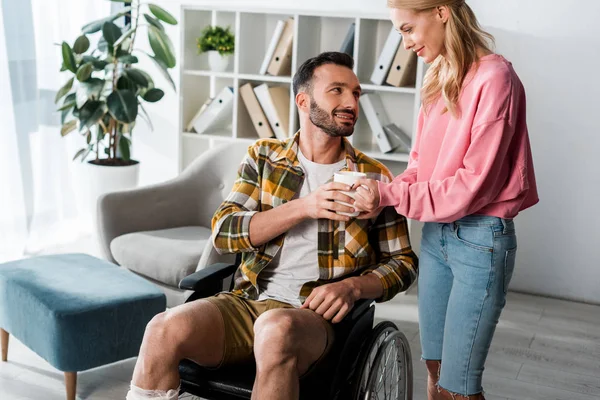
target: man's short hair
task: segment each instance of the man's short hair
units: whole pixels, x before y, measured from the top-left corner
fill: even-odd
[[[293,86],[294,96],[296,96],[299,91],[303,90],[311,93],[312,89],[312,82],[314,70],[319,67],[326,64],[333,64],[346,67],[352,70],[354,65],[354,61],[352,57],[346,53],[336,52],[323,52],[317,56],[306,60],[298,69],[293,79]]]

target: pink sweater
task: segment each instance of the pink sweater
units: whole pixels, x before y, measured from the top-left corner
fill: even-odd
[[[388,184],[379,182],[380,206],[394,206],[398,213],[410,218],[426,222],[452,222],[472,213],[505,218],[513,218],[521,211],[539,202],[526,123],[526,102],[524,89],[510,62],[499,55],[493,54],[482,57],[478,68],[471,71],[467,76],[459,101],[461,115],[456,119],[447,112],[443,114],[444,102],[440,99],[426,115],[422,109],[419,115],[416,134],[407,170]]]

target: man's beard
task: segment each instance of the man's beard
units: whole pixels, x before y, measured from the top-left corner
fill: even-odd
[[[353,134],[356,117],[354,115],[354,119],[350,124],[350,120],[347,124],[337,124],[333,115],[336,111],[330,115],[313,100],[315,99],[311,99],[310,104],[310,111],[309,115],[310,121],[328,135],[332,137],[347,137]],[[338,111],[353,114],[353,111],[343,110]]]

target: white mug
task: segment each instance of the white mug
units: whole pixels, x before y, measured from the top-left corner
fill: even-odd
[[[352,171],[341,171],[334,174],[334,182],[337,182],[346,184],[351,187],[356,181],[362,178],[366,178],[367,176],[365,173]],[[348,213],[336,211],[337,214],[352,217],[358,216],[361,212]],[[340,191],[340,192],[353,198],[355,194],[356,190],[349,191]],[[349,207],[353,207],[353,205],[340,201],[335,200],[338,203]]]

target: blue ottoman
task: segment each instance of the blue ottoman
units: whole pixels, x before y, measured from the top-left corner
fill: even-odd
[[[66,254],[38,257],[0,264],[0,329],[2,336],[2,360],[6,362],[9,334],[13,335],[57,369],[65,372],[68,400],[75,399],[76,372],[81,371],[138,355],[145,328],[154,315],[166,309],[166,296],[155,286],[125,269],[103,260],[85,254]]]

